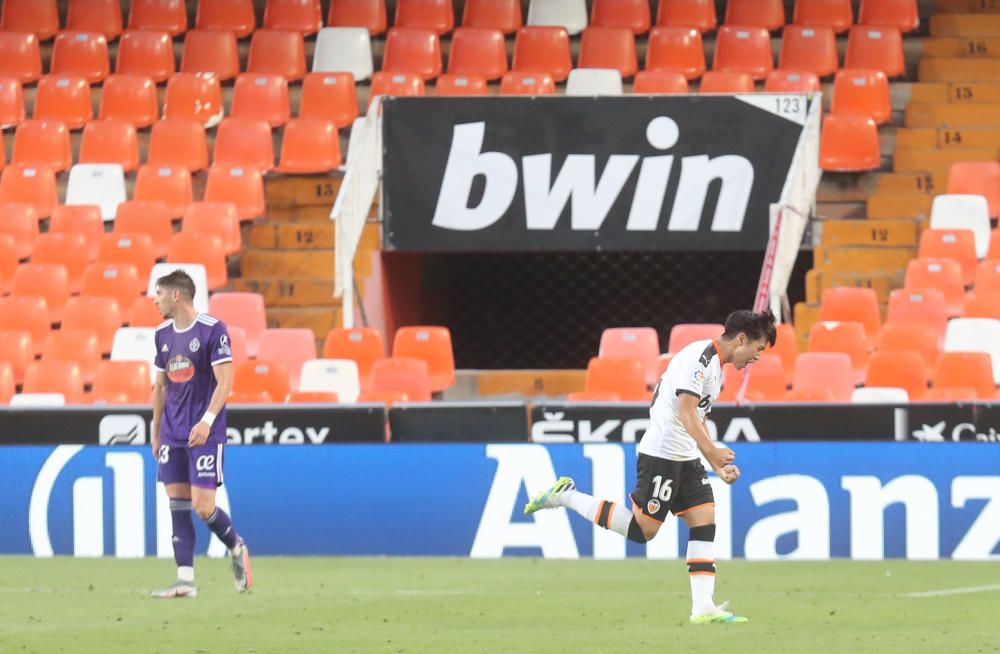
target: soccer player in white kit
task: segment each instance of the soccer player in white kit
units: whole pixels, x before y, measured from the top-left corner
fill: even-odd
[[[635,542],[644,543],[653,538],[670,511],[683,519],[690,529],[687,558],[692,597],[691,622],[697,624],[746,622],[747,618],[735,615],[714,603],[715,567],[714,553],[715,521],[714,494],[699,456],[703,456],[718,477],[731,485],[740,477],[740,471],[733,463],[736,453],[713,442],[705,425],[705,418],[720,391],[723,364],[730,363],[740,370],[757,360],[768,345],[774,346],[776,338],[775,316],[769,311],[758,313],[741,309],[727,316],[724,333],[717,339],[699,340],[684,347],[674,356],[656,386],[650,409],[650,425],[638,445],[637,482],[631,494],[632,512],[627,512],[611,501],[600,500],[577,490],[572,479],[563,476],[551,487],[535,496],[525,507],[526,515],[547,508],[566,507],[607,529],[614,531]]]

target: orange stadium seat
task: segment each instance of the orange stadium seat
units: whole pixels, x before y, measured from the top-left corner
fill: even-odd
[[[15,271],[11,286],[11,296],[32,296],[43,297],[49,309],[50,319],[55,323],[61,322],[63,308],[70,295],[69,277],[65,266],[56,263],[21,263]]]
[[[18,385],[22,384],[26,368],[34,360],[35,354],[32,344],[31,332],[23,329],[15,330],[6,330],[0,330],[0,361],[6,362],[10,365],[14,383]]]
[[[1000,319],[1000,290],[975,290],[967,294],[963,302],[962,312],[962,316],[968,318],[985,318]]]
[[[780,357],[785,374],[785,379],[787,386],[792,383],[794,375],[795,362],[799,354],[798,341],[794,326],[789,323],[776,324],[776,341],[773,347],[769,347],[765,350],[765,354],[773,353]]]
[[[781,29],[786,23],[784,4],[783,0],[729,0],[726,4],[726,10],[724,22],[729,25],[763,27],[770,31]]]
[[[551,75],[547,73],[536,73],[520,71],[510,71],[502,77],[500,89],[501,95],[550,95],[555,94],[555,84]]]
[[[910,351],[920,354],[928,370],[932,368],[936,362],[939,351],[938,335],[934,327],[928,324],[916,322],[887,322],[881,329],[878,346],[878,352],[899,352]]]
[[[765,82],[765,91],[779,93],[813,93],[820,90],[820,83],[817,74],[810,72],[775,69],[768,76]]]
[[[35,356],[40,354],[51,327],[49,312],[45,299],[41,297],[23,297],[8,296],[0,298],[0,331],[27,331],[31,337],[31,343]]]
[[[794,5],[793,24],[817,27],[829,27],[840,33],[848,30],[853,25],[853,13],[850,0],[796,0]]]
[[[994,228],[990,233],[990,239],[987,252],[986,259],[1000,259],[1000,228]]]
[[[334,392],[316,391],[290,391],[285,399],[285,404],[335,404],[339,403],[339,398],[338,394]]]
[[[774,66],[770,36],[765,28],[742,27],[725,25],[719,28],[716,38],[715,56],[712,70],[724,72],[741,72],[748,73],[756,80],[764,79]]]
[[[974,233],[969,229],[926,229],[921,232],[918,256],[922,258],[932,258],[951,259],[957,262],[961,268],[963,284],[970,285],[974,280],[979,260],[976,255]]]
[[[379,359],[373,363],[372,367],[369,393],[403,393],[406,397],[406,401],[415,402],[430,402],[432,398],[430,375],[426,361],[420,359],[391,357]]]
[[[823,352],[841,352],[846,354],[850,357],[854,375],[854,384],[860,384],[864,378],[869,358],[869,344],[863,323],[848,321],[827,322],[821,321],[813,324],[809,333],[808,353]]]
[[[197,263],[205,265],[208,287],[211,291],[224,287],[228,280],[225,257],[222,238],[216,234],[182,232],[174,235],[168,248],[167,263]]]
[[[264,391],[240,391],[232,390],[226,403],[230,405],[249,404],[267,404],[276,403],[270,394]]]
[[[450,32],[454,25],[453,7],[451,0],[397,0],[396,5],[395,18],[393,22],[395,26],[422,28],[434,30],[439,36]]]
[[[588,27],[583,30],[581,40],[578,62],[578,68],[598,68],[618,70],[623,78],[633,77],[638,69],[638,62],[634,36],[628,28],[602,27]]]
[[[84,272],[81,296],[88,297],[111,297],[118,301],[122,320],[130,323],[134,320],[133,309],[139,296],[145,289],[145,280],[140,280],[138,273],[134,265],[122,263],[101,263],[90,264]],[[153,326],[157,325],[163,320],[158,318]]]
[[[823,170],[834,172],[856,172],[878,169],[881,164],[881,154],[876,122],[869,116],[848,114],[829,114],[823,117],[820,150],[820,164]]]
[[[185,168],[177,166],[167,166],[150,164],[140,166],[136,179],[133,199],[139,201],[161,201],[165,203],[172,218],[177,218],[182,216],[187,205],[193,201],[193,195],[190,172]]]
[[[644,366],[641,360],[633,358],[603,357],[592,357],[589,362],[586,375],[585,390],[589,392],[602,391],[618,393],[623,401],[649,401],[651,394],[646,387],[646,374]]]
[[[646,33],[650,29],[651,21],[649,2],[645,0],[594,0],[589,25],[597,27],[627,28],[635,35]]]
[[[1000,259],[988,258],[978,264],[974,281],[974,287],[976,291],[1000,291]],[[0,229],[2,229],[2,221],[0,221]],[[2,209],[0,209],[0,214],[2,214]]]
[[[950,403],[968,401],[976,401],[978,397],[976,389],[970,386],[955,386],[951,387],[943,387],[939,388],[935,387],[928,389],[924,396],[924,402],[948,402]]]
[[[107,296],[73,296],[66,302],[61,329],[93,330],[97,331],[99,344],[102,354],[109,354],[112,348],[115,331],[123,324],[122,313],[118,302],[115,298]]]
[[[56,172],[66,171],[72,163],[72,158],[69,131],[65,122],[59,120],[31,119],[19,124],[15,132],[11,163],[37,167],[46,167]]]
[[[204,201],[211,202],[231,202],[236,205],[241,220],[249,220],[264,215],[265,210],[264,193],[261,171],[255,168],[246,168],[233,166],[213,165],[209,170],[207,183],[205,189]]]
[[[198,0],[195,22],[195,29],[229,31],[236,33],[237,38],[241,39],[251,35],[256,27],[256,19],[252,0]]]
[[[669,335],[668,348],[668,352],[675,353],[679,351],[687,345],[695,341],[709,339],[717,339],[721,337],[724,331],[724,325],[716,323],[678,323],[672,327]]]
[[[0,17],[0,29],[5,31],[31,33],[43,41],[49,39],[59,31],[59,17],[56,0],[4,0]]]
[[[114,221],[113,232],[118,233],[142,233],[150,236],[154,257],[159,258],[165,257],[170,239],[173,234],[170,212],[166,204],[161,201],[127,201],[118,205]]]
[[[287,123],[291,114],[287,80],[278,75],[251,74],[239,74],[234,85],[230,116],[239,118],[265,121],[274,129]]]
[[[91,330],[70,330],[60,329],[51,331],[48,336],[42,352],[42,360],[71,362],[79,365],[82,381],[86,386],[93,383],[98,365],[101,361],[101,355],[97,333]]]
[[[688,80],[698,79],[705,72],[706,66],[703,42],[701,35],[696,29],[687,27],[656,26],[650,30],[647,42],[645,67],[646,71],[661,70],[678,71]]]
[[[840,287],[825,289],[822,294],[820,305],[820,321],[854,321],[859,322],[864,326],[870,347],[876,344],[881,324],[880,312],[876,292],[869,288]]]
[[[919,257],[910,261],[907,266],[904,285],[904,289],[935,289],[941,292],[945,302],[946,312],[949,318],[961,316],[965,292],[961,268],[957,261],[949,259],[925,258]]]
[[[209,297],[209,314],[224,322],[228,327],[237,326],[244,329],[248,355],[252,357],[257,357],[261,335],[267,327],[266,316],[263,298],[260,294],[254,293],[232,292],[218,292]]]
[[[186,31],[188,26],[185,0],[132,0],[128,23],[128,29],[161,31],[169,33],[172,38]]]
[[[15,77],[0,77],[0,128],[13,126],[25,119],[26,113],[22,85]],[[0,166],[4,162],[0,160]]]
[[[1000,162],[994,161],[964,161],[952,163],[949,172],[947,194],[964,194],[981,195],[987,198],[990,217],[996,219],[1000,213]]]
[[[372,75],[369,96],[369,106],[376,96],[421,96],[425,94],[424,82],[419,75],[412,73],[391,73],[379,71]]]
[[[151,77],[123,74],[109,75],[102,85],[100,106],[98,113],[99,118],[126,120],[139,129],[150,126],[158,117],[159,113],[155,83]]]
[[[905,389],[911,401],[918,401],[922,400],[927,390],[928,380],[928,370],[925,360],[917,351],[877,351],[870,357],[865,385],[871,387],[896,387]]]
[[[0,182],[0,203],[26,203],[32,205],[38,218],[44,218],[50,216],[54,207],[58,202],[58,198],[54,171],[49,167],[24,164],[13,164],[4,168]]]
[[[602,333],[599,347],[598,356],[602,357],[623,358],[636,358],[643,362],[646,373],[646,382],[648,386],[653,386],[658,378],[658,358],[660,354],[659,338],[655,329],[650,327],[627,327],[625,328],[607,328]]]
[[[141,295],[136,298],[129,315],[129,324],[133,327],[156,327],[165,321],[150,296]]]
[[[288,369],[282,361],[257,359],[246,361],[236,366],[233,381],[233,392],[264,392],[276,401],[282,401],[287,395],[290,389]]]
[[[418,75],[425,81],[434,79],[441,73],[442,69],[440,44],[436,33],[430,29],[407,27],[392,27],[387,35],[381,70],[388,73],[409,73]]]
[[[566,397],[567,402],[622,402],[621,397],[618,393],[610,391],[579,391],[568,393]]]
[[[338,167],[342,162],[337,129],[332,121],[311,119],[293,119],[284,128],[278,171],[291,174],[324,173]]]
[[[556,83],[564,81],[573,67],[568,33],[565,28],[553,26],[526,26],[519,29],[516,36],[511,70],[532,73],[549,73]]]
[[[84,395],[84,385],[79,365],[71,362],[54,360],[43,360],[33,362],[27,367],[22,393],[61,393],[64,397],[65,403],[69,405],[82,403]]]
[[[448,65],[448,72],[461,75],[480,75],[489,80],[499,79],[507,72],[508,68],[505,40],[502,31],[494,29],[462,27],[456,29],[452,35]]]
[[[12,240],[14,249],[17,259],[26,259],[31,256],[35,241],[39,234],[38,215],[34,205],[26,202],[2,202],[0,206],[0,235],[8,235]]]
[[[0,405],[5,405],[9,403],[16,391],[15,386],[13,371],[11,364],[5,361],[0,360]]]
[[[895,77],[905,74],[905,64],[900,29],[893,27],[876,27],[857,25],[850,29],[845,60],[845,68],[875,69],[883,71],[887,77]]]
[[[230,117],[225,119],[219,124],[216,134],[213,164],[217,166],[238,166],[258,169],[262,173],[268,172],[274,165],[274,154],[271,128],[265,120]]]
[[[754,92],[754,81],[751,74],[743,72],[719,71],[708,71],[703,75],[699,88],[699,93],[708,94],[708,93],[723,94],[750,93]]]
[[[138,138],[135,126],[131,122],[115,119],[102,119],[89,122],[84,128],[80,148],[78,163],[112,163],[121,165],[125,172],[132,172],[138,167],[139,153]]]
[[[106,36],[100,33],[64,31],[58,34],[54,41],[50,67],[50,74],[83,77],[88,83],[99,84],[110,74],[110,63]]]
[[[675,71],[667,70],[638,71],[633,82],[633,94],[684,94],[689,93],[689,85],[683,74]]]
[[[785,373],[780,357],[773,354],[765,354],[759,360],[748,367],[745,372],[736,370],[731,364],[726,364],[723,369],[723,388],[718,397],[717,402],[731,402],[736,400],[739,390],[742,385],[744,376],[749,374],[745,399],[758,398],[757,401],[778,402],[782,401],[786,393]]]
[[[115,72],[119,74],[135,75],[152,78],[156,82],[164,82],[175,73],[175,63],[171,38],[168,32],[129,29],[123,32],[119,41]]]
[[[188,118],[171,118],[155,122],[152,127],[147,154],[147,164],[159,166],[182,167],[194,172],[206,169],[209,163],[208,147],[205,129],[201,121]]]
[[[984,352],[942,352],[939,356],[933,374],[933,383],[935,388],[963,387],[971,387],[975,389],[979,399],[984,400],[994,399],[997,391],[993,379],[991,358],[989,354]]]
[[[71,129],[80,129],[92,118],[91,97],[89,84],[82,77],[66,75],[46,75],[39,80],[37,88],[33,114],[33,118],[64,122]]]
[[[85,241],[85,250],[87,259],[92,261],[96,258],[99,240],[104,232],[103,220],[101,214],[100,207],[93,205],[59,205],[54,209],[49,226],[48,233],[60,233],[77,234],[83,236]]]
[[[215,234],[222,240],[223,253],[229,255],[240,251],[242,242],[237,208],[233,203],[201,202],[195,202],[189,205],[185,212],[182,224],[182,232]]]
[[[429,326],[400,327],[394,335],[392,355],[395,358],[406,358],[421,359],[427,363],[431,389],[435,392],[442,391],[454,384],[455,376],[455,366],[450,332],[447,327]]]
[[[858,17],[858,23],[862,25],[887,26],[896,27],[905,33],[916,30],[919,26],[918,0],[862,0]]]
[[[841,352],[808,352],[800,355],[797,359],[795,372],[792,386],[794,391],[830,390],[836,402],[849,402],[855,386],[855,376],[849,355]]]
[[[261,360],[280,360],[286,365],[291,390],[295,391],[299,390],[299,382],[303,364],[309,360],[315,359],[317,355],[314,331],[307,328],[270,328],[264,330],[260,338],[258,355]]]
[[[933,289],[897,289],[890,292],[886,323],[911,322],[928,324],[935,332],[939,349],[943,346],[945,333],[948,321],[945,300],[940,291]]]
[[[14,238],[9,234],[0,232],[0,296],[4,295],[9,293],[14,274],[19,264]]]
[[[329,9],[327,25],[331,27],[362,27],[367,29],[372,36],[385,32],[387,28],[387,14],[384,0],[332,0]],[[466,2],[466,13],[470,12],[469,5],[473,2]],[[486,2],[488,7],[501,3]],[[518,16],[520,14],[520,5],[517,1]],[[510,2],[505,4],[514,4]]]
[[[225,81],[234,78],[240,71],[236,38],[234,33],[208,30],[191,30],[185,35],[180,67],[180,72],[191,73],[211,73],[221,81]]]
[[[333,72],[329,73],[309,73],[304,79],[301,90],[299,113],[300,118],[332,120],[338,129],[351,125],[358,114],[358,105],[355,82],[351,73],[345,72]]]
[[[889,122],[892,112],[888,81],[883,71],[871,70],[843,69],[837,72],[834,83],[831,111],[835,113],[848,113],[869,115],[880,125]]]
[[[97,262],[104,263],[130,264],[134,266],[140,279],[148,279],[156,258],[151,236],[147,233],[141,232],[115,232],[102,235],[99,247]]]
[[[380,331],[374,328],[362,327],[358,328],[333,328],[326,334],[323,353],[324,358],[333,359],[351,359],[358,365],[359,379],[362,390],[370,389],[371,371],[375,361],[386,356],[385,344]]]
[[[82,285],[83,272],[89,262],[86,240],[84,235],[72,233],[58,233],[50,231],[39,235],[35,241],[31,259],[32,263],[38,263],[57,264],[65,267],[68,276],[70,291],[74,293],[79,292]]]
[[[89,397],[94,403],[117,404],[146,404],[150,402],[151,391],[149,365],[146,361],[101,361],[97,368],[92,391]]]
[[[307,73],[304,41],[301,33],[294,31],[267,29],[259,29],[254,32],[251,41],[247,64],[247,73],[280,75],[290,82],[302,79]]]
[[[486,78],[481,75],[473,75],[446,73],[437,78],[434,88],[434,96],[456,96],[489,95],[489,87]]]
[[[307,35],[315,34],[322,25],[322,13],[319,0],[266,0],[263,21],[263,27],[268,29],[294,31]],[[275,401],[281,401],[284,396],[275,396]]]
[[[811,72],[822,78],[831,75],[840,67],[834,30],[828,27],[811,27],[796,25],[790,25],[783,30],[779,62],[779,68],[787,70]]]
[[[37,37],[33,34],[25,33],[0,31],[0,75],[17,79],[22,84],[31,83],[38,80],[42,74],[42,61]]]
[[[696,28],[701,34],[715,30],[717,19],[714,0],[658,0],[656,24],[661,25]]]

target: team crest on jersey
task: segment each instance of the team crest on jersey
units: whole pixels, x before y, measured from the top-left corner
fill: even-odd
[[[659,511],[661,507],[660,502],[656,499],[650,499],[647,503],[646,509],[648,514],[655,514]]]
[[[192,353],[197,352],[200,348],[200,340],[196,337],[190,341],[189,345],[189,349]]]
[[[166,371],[169,380],[176,383],[184,383],[190,381],[193,377],[195,373],[195,368],[193,363],[190,359],[178,354],[173,357],[167,364]]]

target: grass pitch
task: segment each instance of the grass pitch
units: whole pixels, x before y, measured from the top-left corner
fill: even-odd
[[[147,597],[150,589],[173,580],[172,562],[163,560],[95,560],[1,557],[0,562],[0,652],[84,653],[134,652],[170,654],[232,652],[275,653],[315,652],[412,653],[532,653],[735,652],[817,654],[850,652],[964,654],[1000,652],[1000,570],[996,563],[922,562],[720,562],[716,600],[730,599],[737,612],[751,618],[748,625],[688,625],[689,591],[684,563],[677,561],[547,561],[529,558],[486,561],[451,559],[254,558],[254,590],[245,597],[234,593],[226,561],[200,560],[196,563],[200,596],[195,599],[157,600]],[[913,598],[906,594],[961,589],[961,593]]]

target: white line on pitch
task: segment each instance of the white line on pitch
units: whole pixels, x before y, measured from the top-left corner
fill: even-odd
[[[939,590],[918,592],[905,593],[901,596],[909,598],[926,598],[975,593],[995,591],[1000,590],[1000,584],[992,584],[988,585]]]

